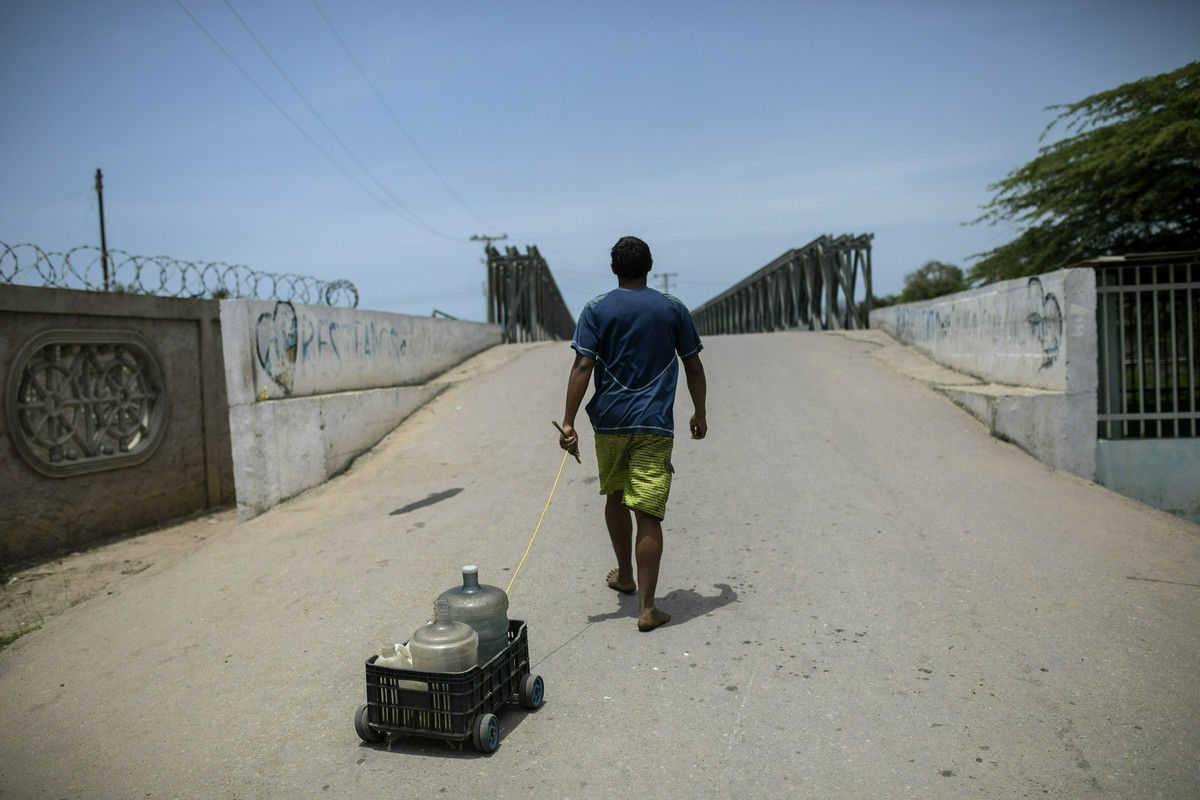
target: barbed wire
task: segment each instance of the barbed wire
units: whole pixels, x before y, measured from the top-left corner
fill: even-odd
[[[355,284],[347,280],[325,281],[309,276],[258,271],[244,265],[221,262],[194,262],[163,256],[138,256],[119,250],[108,250],[108,291],[181,298],[254,299],[287,301],[301,304],[358,307],[359,297]],[[106,292],[101,249],[93,245],[79,246],[63,252],[48,252],[33,244],[9,245],[0,241],[0,283]]]

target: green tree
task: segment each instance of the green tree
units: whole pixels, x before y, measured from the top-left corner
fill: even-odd
[[[944,295],[962,291],[969,288],[962,268],[935,260],[928,262],[919,269],[906,275],[904,279],[904,285],[898,299],[899,303],[907,303],[930,299]]]
[[[1041,135],[1042,142],[1060,122],[1069,135],[1060,141],[1040,147],[1038,156],[988,188],[996,193],[975,223],[1015,223],[1024,230],[1014,240],[982,254],[969,272],[970,281],[988,282],[1039,273],[1101,255],[1195,249],[1200,246],[1200,60],[1171,72],[1141,79],[1067,105],[1053,105],[1046,110],[1060,112]]]
[[[903,303],[914,302],[970,289],[963,272],[959,267],[936,261],[929,261],[921,268],[906,275],[901,293],[879,296],[872,294],[871,301],[872,310]],[[866,302],[864,299],[855,305],[860,318],[866,318]]]

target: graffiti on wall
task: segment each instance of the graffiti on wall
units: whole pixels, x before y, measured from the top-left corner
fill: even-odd
[[[349,361],[396,360],[406,355],[408,343],[394,324],[370,319],[355,319],[352,324],[305,312],[298,314],[292,302],[280,301],[272,312],[259,314],[255,329],[255,346],[258,362],[263,371],[289,396],[294,390],[297,373],[307,369],[319,370],[324,365]]]
[[[269,377],[282,388],[286,394],[290,394],[294,385],[295,369],[297,358],[297,335],[298,323],[294,306],[289,302],[283,301],[276,304],[273,313],[264,313],[259,316],[256,326],[256,352],[259,364]]]
[[[1039,371],[1052,367],[1058,358],[1063,327],[1063,321],[1060,304],[1054,293],[1045,291],[1041,281],[1038,277],[1031,277],[1027,285],[1027,301],[1031,308],[1027,318],[1030,329],[1042,348],[1043,358]]]
[[[1064,322],[1059,301],[1054,293],[1046,291],[1040,277],[1030,277],[1016,309],[999,306],[992,308],[974,298],[955,300],[928,307],[898,306],[896,310],[896,334],[901,340],[936,345],[953,336],[964,338],[1002,337],[1014,345],[1029,348],[1031,344],[1025,334],[1025,329],[1040,349],[1038,373],[1054,366],[1060,356]]]

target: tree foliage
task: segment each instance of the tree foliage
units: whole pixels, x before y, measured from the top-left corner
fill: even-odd
[[[1024,230],[1014,240],[980,255],[968,275],[972,281],[986,282],[1035,274],[1101,255],[1200,249],[1200,60],[1172,72],[1144,78],[1071,104],[1048,107],[1059,113],[1042,134],[1041,142],[1061,123],[1069,136],[1039,149],[1039,156],[987,188],[996,193],[975,223],[1015,223]]]
[[[962,291],[969,288],[963,270],[958,267],[935,260],[928,262],[919,269],[906,275],[903,288],[899,297],[899,302],[904,303],[916,302]]]
[[[903,288],[900,293],[881,296],[871,295],[872,308],[882,308],[902,303],[915,302],[967,290],[970,286],[962,269],[956,266],[934,260],[928,262],[921,268],[905,275]],[[859,307],[859,315],[865,315],[865,300]]]

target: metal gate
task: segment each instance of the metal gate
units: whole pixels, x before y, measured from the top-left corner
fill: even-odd
[[[1200,251],[1105,258],[1084,262],[1096,271],[1099,366],[1098,438],[1102,439],[1200,437],[1200,346]]]

